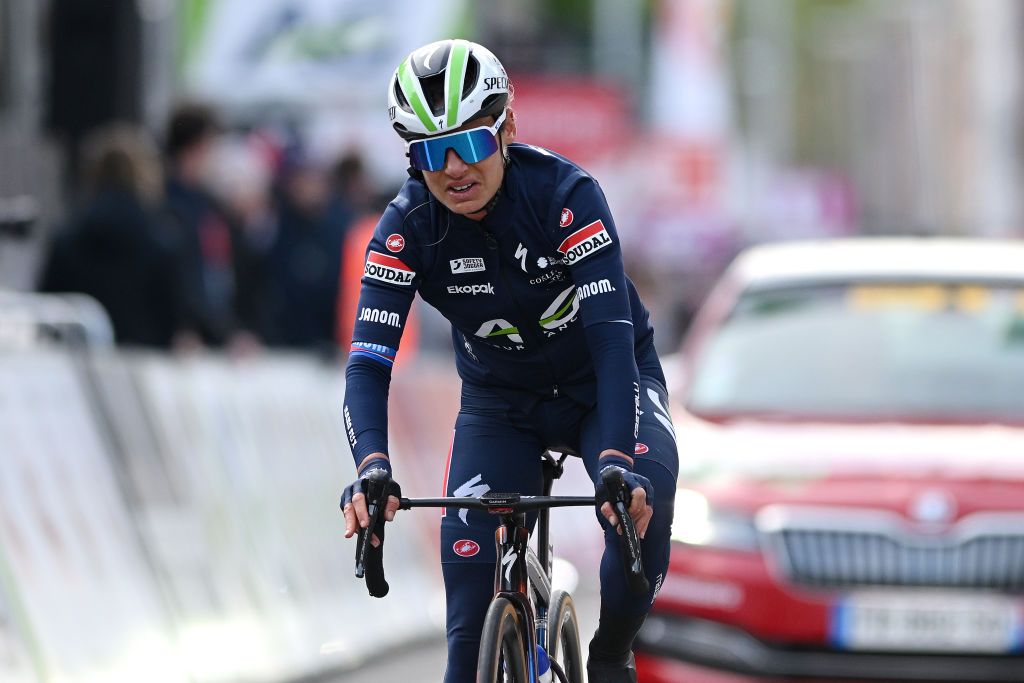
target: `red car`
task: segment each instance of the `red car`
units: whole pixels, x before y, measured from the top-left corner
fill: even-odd
[[[754,683],[862,681],[1024,681],[1024,243],[973,240],[865,239],[783,244],[750,249],[729,268],[698,315],[670,374],[681,466],[675,509],[673,556],[657,602],[636,643],[638,672],[643,683]]]

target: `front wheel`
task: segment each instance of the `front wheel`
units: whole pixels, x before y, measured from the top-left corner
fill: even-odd
[[[524,622],[514,603],[503,597],[496,597],[491,603],[486,614],[482,631],[478,658],[477,683],[528,683],[528,673],[526,645],[528,641]]]
[[[564,674],[564,683],[583,683],[583,670],[577,618],[573,600],[570,594],[562,590],[553,591],[548,616],[548,655],[553,664],[557,663]]]

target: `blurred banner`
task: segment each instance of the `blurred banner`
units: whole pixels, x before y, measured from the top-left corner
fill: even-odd
[[[466,0],[437,0],[427,3],[410,0],[380,0],[371,4],[357,0],[264,0],[256,4],[247,0],[186,0],[182,38],[185,51],[184,73],[187,86],[225,102],[360,103],[370,102],[384,111],[385,78],[414,47],[449,36],[466,10]]]
[[[582,166],[587,167],[602,161],[616,159],[635,137],[635,125],[630,119],[627,107],[628,97],[623,88],[583,77],[529,76],[512,76],[515,87],[513,106],[516,112],[517,136],[521,141],[549,149],[569,158]]]

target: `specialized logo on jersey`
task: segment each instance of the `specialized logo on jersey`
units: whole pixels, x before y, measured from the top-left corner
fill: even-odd
[[[521,243],[519,243],[515,252],[514,258],[520,261],[521,268],[523,272],[528,272],[526,266],[526,260],[528,252],[527,248]]]
[[[451,494],[455,497],[469,497],[480,498],[491,490],[488,484],[482,481],[482,474],[477,474],[454,490]],[[459,518],[464,524],[468,525],[468,509],[461,509],[458,513]]]
[[[455,542],[452,547],[453,551],[459,556],[467,558],[477,555],[480,551],[480,545],[472,540],[466,539],[462,539]]]
[[[640,455],[645,454],[649,452],[649,448],[646,444],[639,442],[635,443],[635,448],[634,455]]]
[[[559,225],[563,228],[568,227],[573,221],[574,216],[572,211],[567,208],[563,208],[561,213]]]
[[[578,287],[577,292],[577,299],[580,301],[595,295],[617,291],[612,285],[608,279],[602,279],[597,281],[591,282]]]
[[[446,291],[450,294],[464,294],[468,295],[485,294],[494,294],[493,284],[489,283],[484,283],[486,284],[454,286],[448,286]]]
[[[564,257],[565,262],[568,266],[612,244],[612,240],[601,220],[597,220],[568,236],[557,249]]]
[[[389,255],[374,251],[370,251],[365,264],[364,276],[384,282],[405,286],[411,285],[416,273],[399,259]]]
[[[401,235],[396,233],[390,235],[387,239],[385,245],[388,250],[395,253],[401,252],[405,245],[405,238]]]
[[[391,326],[397,328],[401,328],[401,322],[399,314],[381,309],[363,307],[358,318],[359,321],[379,323]]]
[[[450,260],[450,266],[452,274],[459,274],[466,273],[481,272],[485,270],[485,264],[483,258],[460,258]]]

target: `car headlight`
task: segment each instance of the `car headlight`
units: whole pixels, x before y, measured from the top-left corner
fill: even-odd
[[[671,536],[672,540],[689,545],[747,551],[759,551],[758,533],[752,517],[735,511],[714,508],[703,494],[690,489],[678,489],[675,498],[675,510]]]

